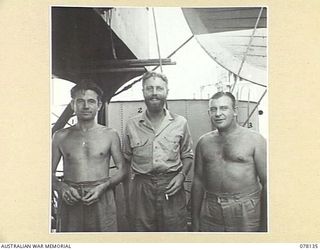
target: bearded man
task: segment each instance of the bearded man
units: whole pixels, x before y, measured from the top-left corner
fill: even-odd
[[[126,130],[123,142],[123,153],[128,167],[131,167],[133,175],[132,186],[130,197],[131,202],[131,220],[135,231],[153,232],[166,231],[166,232],[173,231],[180,232],[187,231],[187,214],[185,193],[183,185],[185,179],[192,164],[193,157],[192,146],[192,141],[186,119],[183,117],[168,111],[165,107],[165,104],[168,93],[168,80],[166,76],[162,74],[154,72],[146,72],[142,79],[143,93],[147,110],[143,113],[131,118],[126,125]]]

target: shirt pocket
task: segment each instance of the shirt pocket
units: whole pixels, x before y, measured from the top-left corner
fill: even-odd
[[[150,157],[150,155],[148,155],[149,151],[148,142],[148,138],[132,138],[130,141],[130,145],[132,149],[133,158],[135,163],[140,164],[144,164],[144,161],[145,163],[147,157]]]
[[[148,139],[149,138],[132,138],[130,142],[130,145],[133,151],[133,153],[135,153],[139,152],[147,145]]]
[[[179,156],[180,148],[180,136],[176,135],[172,136],[165,135],[167,136],[164,136],[162,141],[162,146],[164,149],[168,157],[168,160],[177,160]]]

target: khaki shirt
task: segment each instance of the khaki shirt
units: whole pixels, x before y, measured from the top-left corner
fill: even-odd
[[[125,133],[123,140],[123,149],[124,157],[131,162],[131,166],[134,171],[142,174],[159,173],[164,173],[178,171],[182,166],[182,159],[189,158],[193,158],[192,145],[192,140],[187,122],[185,118],[179,115],[171,113],[167,110],[165,110],[165,116],[157,131],[154,130],[145,112],[130,119],[127,123]]]

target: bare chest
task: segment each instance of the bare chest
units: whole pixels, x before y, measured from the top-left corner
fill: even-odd
[[[206,162],[212,163],[216,163],[220,164],[221,162],[248,163],[253,160],[253,155],[254,149],[251,143],[241,138],[235,140],[217,139],[212,141],[209,146],[204,148],[204,157]]]
[[[109,156],[109,150],[110,152],[111,143],[109,139],[104,136],[90,135],[85,135],[79,134],[76,136],[70,136],[64,140],[61,146],[61,150],[66,160],[79,160],[84,158],[88,160],[93,159],[103,159]]]

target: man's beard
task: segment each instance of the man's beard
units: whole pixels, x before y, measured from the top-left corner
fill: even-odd
[[[159,112],[163,110],[165,102],[165,99],[163,98],[157,98],[156,97],[157,101],[156,103],[151,102],[153,101],[151,100],[155,98],[149,98],[145,100],[145,104],[146,104],[148,110],[152,112]]]

